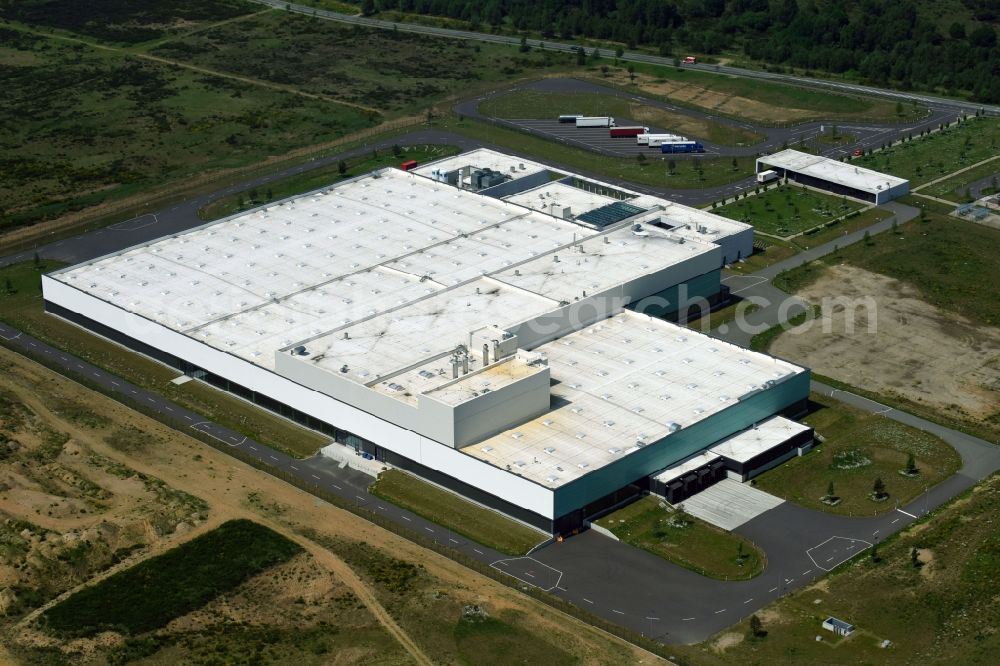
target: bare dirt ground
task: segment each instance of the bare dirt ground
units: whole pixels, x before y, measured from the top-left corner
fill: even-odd
[[[977,326],[922,301],[918,292],[901,282],[848,265],[831,267],[812,285],[798,294],[817,304],[825,298],[874,299],[876,332],[869,333],[869,309],[838,306],[824,307],[821,318],[801,328],[784,333],[775,340],[770,351],[776,355],[806,364],[818,373],[880,393],[894,394],[935,409],[954,412],[959,410],[979,421],[995,414],[1000,404],[1000,329]]]
[[[699,86],[642,75],[636,75],[636,83],[642,91],[706,109],[745,118],[752,121],[770,122],[792,122],[814,117],[816,113],[808,110],[785,107],[775,107],[764,102],[726,93],[711,91]]]
[[[221,617],[230,618],[241,631],[263,616],[285,616],[285,623],[302,623],[334,599],[346,597],[378,621],[370,631],[384,631],[394,638],[381,647],[418,663],[429,663],[427,646],[452,636],[416,636],[412,624],[404,631],[405,617],[389,612],[362,576],[308,533],[331,539],[364,543],[397,559],[415,563],[456,604],[475,603],[487,608],[492,616],[515,617],[520,628],[575,655],[583,664],[636,664],[665,663],[661,659],[607,635],[435,553],[426,550],[126,408],[111,399],[81,387],[6,350],[0,349],[0,389],[21,410],[69,438],[53,460],[68,467],[80,455],[102,460],[104,467],[124,476],[122,468],[156,478],[160,485],[202,501],[195,516],[186,516],[168,531],[164,527],[141,530],[143,548],[132,553],[128,565],[232,518],[251,518],[302,544],[308,554],[261,575],[203,609],[175,621],[167,630],[184,633]],[[22,504],[9,501],[5,508],[20,508],[20,517],[50,521],[75,521],[57,525],[64,531],[93,529],[111,515],[124,525],[143,524],[151,500],[127,494],[128,486],[116,485],[89,467],[88,472],[109,489],[106,511],[86,510],[94,524],[88,527],[70,508],[48,517],[48,499]],[[2,623],[4,647],[20,657],[23,648],[38,641],[40,632],[30,627],[24,611]],[[142,447],[130,452],[107,444],[106,433],[130,427],[149,436]],[[315,663],[374,663],[374,656],[360,646]],[[60,646],[78,657],[103,650],[102,639],[113,644],[121,638],[104,636],[86,645]],[[185,658],[175,645],[153,659],[153,663],[171,663]],[[197,649],[203,639],[188,639],[185,649]],[[84,580],[68,580],[59,593],[73,588]],[[90,415],[97,415],[100,428],[76,422],[93,420]],[[0,461],[0,470],[10,477],[8,460]],[[63,411],[47,407],[55,395]],[[80,579],[101,575],[89,569]],[[14,485],[0,494],[9,495]]]

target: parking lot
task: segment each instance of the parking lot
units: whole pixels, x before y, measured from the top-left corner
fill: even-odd
[[[495,122],[511,125],[523,130],[542,135],[548,139],[604,154],[625,157],[634,157],[641,153],[652,159],[665,159],[672,156],[662,154],[659,148],[646,146],[637,144],[635,137],[610,137],[608,128],[577,128],[574,123],[561,123],[557,120],[521,119],[504,120],[494,119]],[[625,118],[615,118],[616,125],[620,127],[642,125]],[[680,154],[685,157],[712,156],[718,155],[707,146],[704,154]],[[674,133],[668,128],[650,127],[650,132],[661,134]]]

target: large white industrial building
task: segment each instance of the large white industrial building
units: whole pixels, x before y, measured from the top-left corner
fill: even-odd
[[[318,430],[336,439],[545,530],[565,532],[666,469],[759,424],[786,422],[775,414],[800,407],[808,394],[809,372],[801,367],[719,341],[663,320],[684,313],[693,299],[708,304],[721,298],[720,267],[751,253],[752,228],[714,215],[491,151],[477,150],[408,172],[389,168],[43,276],[45,307],[55,314]]]
[[[882,204],[909,193],[909,181],[901,178],[849,163],[789,149],[756,159],[756,172],[774,170],[782,178],[839,195],[843,195],[876,204]]]

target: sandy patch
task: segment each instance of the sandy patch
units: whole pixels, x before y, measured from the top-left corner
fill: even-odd
[[[921,577],[927,580],[933,580],[937,572],[935,561],[935,553],[930,549],[922,548],[918,548],[917,551],[918,560],[921,564],[920,573]]]
[[[808,110],[774,106],[764,102],[726,93],[708,90],[699,86],[673,81],[658,79],[649,76],[637,75],[636,84],[642,91],[702,108],[745,118],[752,121],[771,122],[790,122],[815,117],[816,113]]]
[[[804,363],[818,373],[881,393],[892,393],[936,409],[953,412],[961,410],[974,418],[983,419],[995,413],[1000,402],[1000,329],[974,326],[969,321],[941,310],[921,300],[918,292],[905,283],[848,265],[831,266],[813,285],[798,294],[810,301],[823,304],[822,317],[808,325],[783,334],[772,344],[771,353]],[[849,307],[827,300],[836,298],[862,303],[866,298],[869,306]]]
[[[718,653],[722,653],[727,649],[743,642],[745,638],[743,634],[734,632],[728,632],[721,635],[710,644],[711,649]]]

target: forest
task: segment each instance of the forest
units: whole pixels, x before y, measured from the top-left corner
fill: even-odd
[[[564,39],[586,38],[619,42],[632,49],[640,46],[656,48],[661,55],[734,54],[760,63],[845,75],[878,86],[943,92],[953,95],[965,95],[982,102],[1000,102],[1000,48],[997,37],[1000,0],[955,0],[943,2],[884,0],[517,0],[364,0],[363,11],[397,11],[462,19],[481,31],[503,27],[540,34],[543,38]]]

